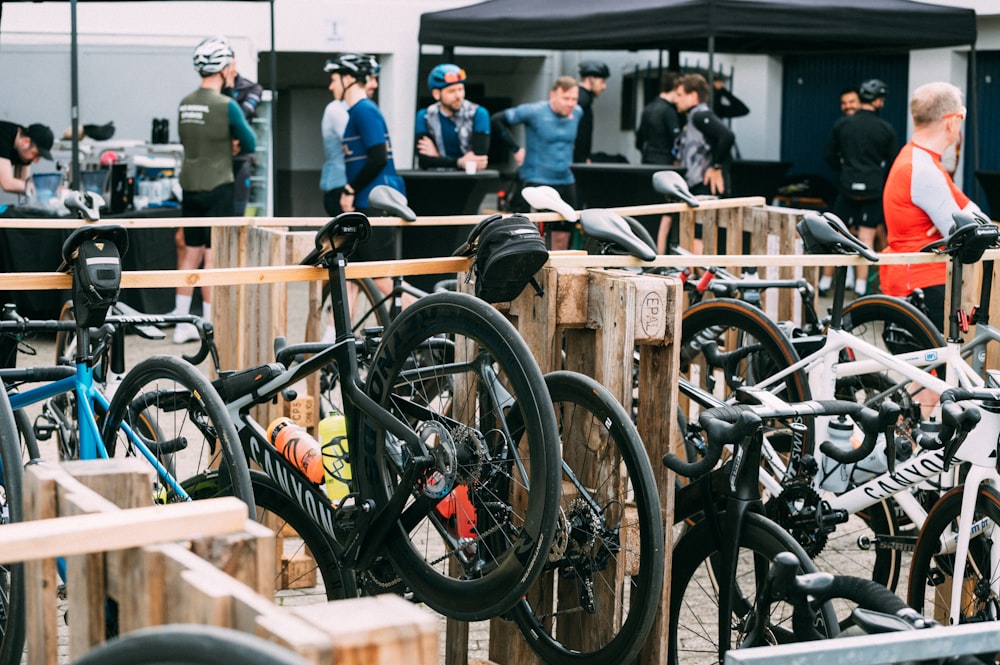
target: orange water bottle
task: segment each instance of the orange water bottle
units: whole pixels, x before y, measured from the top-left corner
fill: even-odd
[[[319,422],[319,433],[322,444],[322,457],[328,498],[334,502],[338,502],[350,492],[350,484],[352,477],[348,448],[348,443],[345,417],[340,414],[331,414]]]
[[[312,482],[318,484],[323,482],[324,474],[321,447],[319,443],[302,427],[289,418],[283,417],[276,419],[268,426],[267,433],[269,439],[278,451],[295,466]]]

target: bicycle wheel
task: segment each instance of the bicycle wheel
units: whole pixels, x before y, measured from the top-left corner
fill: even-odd
[[[159,462],[172,464],[174,478],[181,479],[193,476],[212,468],[218,468],[230,478],[232,494],[245,502],[252,511],[254,505],[248,466],[236,430],[217,391],[199,371],[183,359],[171,356],[153,356],[140,362],[126,374],[112,398],[102,429],[102,436],[109,455],[135,456],[140,454],[138,447],[122,428],[124,423],[142,441]],[[177,495],[161,476],[156,491],[156,499],[162,502],[177,501]]]
[[[908,603],[927,617],[935,619],[944,625],[1000,620],[1000,599],[994,590],[1000,576],[1000,571],[995,564],[998,546],[995,540],[1000,534],[1000,495],[993,487],[981,486],[978,490],[967,559],[959,565],[955,558],[955,546],[958,533],[963,487],[956,487],[945,494],[931,509],[918,539],[911,563]],[[960,617],[951,616],[950,605],[952,588],[955,583],[962,584]],[[961,579],[955,580],[957,570],[961,570]]]
[[[251,470],[250,477],[256,510],[256,521],[272,529],[281,544],[275,575],[276,603],[301,605],[308,598],[320,602],[357,596],[352,572],[339,566],[331,543],[323,529],[272,479],[261,471]],[[212,470],[184,481],[183,485],[194,501],[232,493],[217,470]]]
[[[513,326],[488,304],[467,294],[443,292],[421,297],[390,324],[370,366],[365,389],[369,396],[416,432],[423,450],[435,460],[405,491],[410,497],[401,518],[390,528],[385,549],[404,583],[423,601],[438,612],[462,620],[483,620],[510,609],[538,577],[552,544],[559,505],[560,473],[557,424],[544,381],[530,351]],[[360,430],[367,439],[358,450],[367,484],[378,506],[384,506],[403,479],[412,451],[384,429],[375,416],[364,416]],[[523,424],[524,436],[516,440],[511,435],[511,422]]]
[[[664,542],[657,490],[648,455],[626,411],[603,386],[587,376],[571,372],[553,372],[544,377],[555,407],[564,453],[562,511],[555,543],[544,574],[515,608],[512,615],[529,645],[546,663],[597,664],[631,662],[642,647],[658,608],[664,571]]]
[[[174,624],[137,630],[123,637],[109,641],[96,647],[77,660],[73,665],[215,665],[226,662],[237,662],[241,665],[306,665],[309,661],[286,649],[257,636],[230,628],[193,624]]]
[[[0,505],[0,525],[22,521],[22,464],[21,439],[18,433],[18,427],[5,390],[0,390],[0,459],[2,466]],[[25,595],[22,563],[0,565],[0,665],[17,665],[21,661],[25,637]]]
[[[717,577],[714,570],[718,557],[718,543],[712,530],[718,527],[707,520],[701,520],[688,530],[675,546],[672,557],[671,596],[667,663],[721,663],[718,615],[718,598],[720,591],[733,585],[733,615],[730,622],[732,630],[728,638],[732,648],[759,646],[763,644],[743,644],[755,609],[757,590],[775,556],[784,551],[792,552],[800,562],[800,572],[814,572],[816,567],[798,544],[781,527],[762,516],[754,513],[747,513],[743,531],[739,535],[737,578],[729,582]],[[771,605],[765,638],[768,644],[780,644],[794,641],[792,630],[792,607],[784,602]],[[835,616],[827,603],[823,610],[823,628],[830,637],[837,633]]]
[[[844,330],[867,342],[894,354],[898,354],[943,347],[946,341],[928,317],[906,300],[883,295],[872,295],[855,300],[844,308],[842,326]],[[909,438],[914,445],[912,430],[918,426],[922,419],[919,387],[904,388],[906,379],[881,372],[855,377],[846,377],[838,380],[837,388],[838,398],[870,404],[876,407],[886,398],[894,400],[904,411],[896,434]],[[945,367],[933,371],[940,378],[945,379]],[[936,404],[937,396],[926,398]]]
[[[728,399],[738,387],[752,386],[799,361],[798,354],[779,328],[759,309],[739,300],[724,298],[714,298],[694,305],[683,312],[681,343],[681,374],[694,384],[722,399]],[[804,372],[800,371],[791,374],[771,391],[786,402],[810,400],[810,392]],[[779,453],[787,452],[790,438],[783,427],[776,425],[767,438]],[[811,427],[803,437],[801,455],[813,454],[813,439]],[[697,422],[697,407],[692,403],[686,415],[689,422]],[[717,349],[719,356],[712,354]]]

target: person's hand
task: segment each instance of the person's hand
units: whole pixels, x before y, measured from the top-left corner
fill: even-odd
[[[423,136],[417,143],[417,150],[419,154],[429,157],[440,157],[440,154],[435,144],[431,138],[427,136]]]
[[[33,180],[27,179],[24,183],[24,193],[26,197],[34,197],[36,192],[35,186]]]
[[[485,155],[478,155],[471,151],[469,151],[457,160],[457,167],[462,171],[469,162],[476,162],[476,170],[479,171],[483,170],[487,167],[488,161],[488,157]]]
[[[722,169],[710,167],[706,169],[703,179],[703,184],[709,185],[710,191],[713,195],[723,195],[725,184]]]
[[[524,162],[526,151],[523,147],[517,150],[513,155],[516,165],[520,167]]]
[[[350,212],[355,210],[354,205],[355,195],[346,191],[346,190],[341,193],[340,201],[341,209],[345,212]]]
[[[713,86],[715,90],[722,90],[725,86],[725,82],[721,79],[717,78],[713,80]]]
[[[239,140],[233,139],[232,142],[232,153],[234,157],[239,154],[241,149],[241,145]]]

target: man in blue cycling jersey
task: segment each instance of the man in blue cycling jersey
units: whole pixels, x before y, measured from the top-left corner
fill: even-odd
[[[486,169],[490,135],[490,119],[486,109],[465,99],[465,83],[467,76],[465,70],[453,64],[441,64],[432,69],[428,78],[428,85],[435,103],[417,113],[415,128],[418,163],[421,169],[448,168],[466,169],[468,164],[475,164],[475,170]]]
[[[497,138],[505,143],[512,152],[519,167],[519,187],[542,185],[552,186],[568,204],[575,208],[577,204],[574,176],[570,168],[573,158],[574,144],[583,109],[578,105],[578,86],[575,78],[561,75],[555,82],[546,101],[522,104],[495,114],[491,117]],[[550,246],[553,250],[568,248],[572,224],[563,222],[547,226]],[[525,147],[519,147],[512,137],[512,125],[525,125]],[[527,211],[531,207],[518,195],[512,205],[515,210]]]

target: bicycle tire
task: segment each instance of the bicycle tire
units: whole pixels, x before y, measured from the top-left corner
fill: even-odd
[[[999,619],[1000,601],[990,588],[996,584],[1000,571],[991,567],[991,548],[996,546],[989,538],[1000,530],[1000,494],[992,487],[983,485],[978,488],[973,523],[976,530],[969,544],[968,558],[963,567],[963,588],[961,617],[950,616],[950,595],[956,568],[955,553],[941,552],[941,545],[946,537],[949,541],[954,538],[961,510],[963,487],[956,487],[942,496],[929,512],[913,553],[907,599],[909,605],[925,616],[946,625]]]
[[[719,662],[718,609],[718,592],[721,582],[714,581],[710,561],[719,550],[712,524],[707,520],[701,520],[689,529],[677,543],[672,554],[671,594],[667,662],[671,664]],[[765,517],[752,512],[745,515],[744,530],[739,535],[740,556],[738,598],[734,600],[734,610],[738,608],[744,613],[732,618],[734,634],[731,638],[732,649],[742,643],[740,625],[746,627],[748,615],[755,609],[756,587],[755,574],[766,571],[776,555],[782,552],[792,552],[800,562],[800,572],[814,572],[817,568],[799,545],[783,528]],[[792,607],[784,603],[773,603],[768,633],[778,644],[793,640],[792,623]],[[836,618],[827,603],[822,612],[825,629],[830,637],[837,633]],[[763,567],[756,570],[746,561],[747,555]]]
[[[927,316],[906,300],[884,295],[872,295],[857,299],[844,308],[842,326],[844,330],[895,355],[905,353],[943,347],[946,341]],[[838,398],[877,405],[887,398],[897,403],[903,409],[903,419],[896,433],[909,438],[913,442],[912,430],[919,426],[922,419],[918,390],[894,389],[898,382],[883,372],[857,377],[846,377],[838,382],[837,388]],[[933,371],[939,378],[945,379],[945,366]]]
[[[121,428],[124,421],[153,449],[159,460],[175,465],[174,477],[178,480],[197,475],[211,468],[219,468],[231,478],[230,494],[242,499],[252,513],[254,505],[248,465],[237,433],[223,402],[210,382],[190,363],[174,356],[153,356],[141,361],[126,373],[112,398],[102,429],[102,435],[109,457],[119,453],[128,456],[140,454]],[[156,499],[163,502],[178,500],[168,486],[161,486]],[[172,450],[171,445],[183,446],[182,450]]]
[[[729,399],[737,386],[754,384],[799,361],[797,352],[775,323],[771,321],[763,311],[743,301],[727,298],[714,298],[699,303],[685,310],[682,317],[681,350],[681,372],[693,383],[722,399]],[[791,374],[774,393],[787,402],[808,401],[811,396],[805,373],[799,370]],[[740,361],[725,371],[717,368],[709,373],[705,365],[704,348],[707,341],[716,341],[721,352],[740,351],[734,357]],[[802,438],[802,455],[812,455],[814,445],[811,427]],[[770,441],[777,451],[783,452],[782,437],[771,436]],[[697,422],[696,414],[688,413],[689,422]]]
[[[23,563],[13,563],[0,565],[0,665],[17,665],[21,662],[24,646],[26,613]],[[21,442],[15,417],[5,390],[0,392],[0,459],[2,463],[3,494],[0,498],[0,524],[22,522],[23,492],[23,464]]]
[[[353,573],[339,566],[333,546],[324,530],[268,475],[258,470],[250,470],[250,476],[256,510],[255,517],[256,521],[272,529],[281,540],[283,548],[279,553],[275,574],[276,603],[283,604],[288,596],[293,596],[296,605],[302,604],[304,597],[315,597],[318,602],[356,597],[357,593]],[[224,495],[232,491],[219,485],[225,482],[216,469],[183,481],[184,488],[194,500]],[[317,585],[309,585],[304,581],[316,577]],[[313,566],[302,565],[312,559]],[[286,592],[281,589],[295,589]]]
[[[380,327],[385,328],[390,321],[389,298],[381,292],[374,280],[366,277],[350,279],[346,281],[355,287],[356,291],[353,299],[349,299],[348,305],[351,313],[351,327],[356,337],[360,337],[364,328]],[[325,282],[323,288],[322,301],[325,307],[330,302],[329,283]]]
[[[664,540],[657,489],[651,465],[640,438],[626,411],[602,385],[582,374],[560,371],[544,375],[556,412],[564,451],[562,516],[556,541],[562,545],[551,553],[545,573],[513,610],[513,617],[529,646],[545,663],[591,665],[632,662],[644,644],[660,603],[664,571]]]
[[[226,662],[237,662],[241,665],[306,665],[309,661],[285,648],[249,633],[223,627],[193,624],[173,624],[136,630],[125,636],[107,642],[96,647],[74,662],[74,665],[215,665]]]
[[[390,527],[385,544],[390,559],[406,586],[423,602],[448,617],[469,621],[486,619],[511,609],[540,574],[552,545],[558,513],[561,471],[555,417],[543,378],[531,352],[514,327],[490,305],[466,293],[441,292],[420,298],[389,325],[369,369],[365,390],[373,400],[415,429],[426,448],[430,440],[436,464],[418,477],[402,518]],[[357,449],[366,479],[378,507],[386,504],[401,479],[404,447],[372,417],[364,416],[359,430],[366,439]],[[456,511],[449,514],[449,501],[460,502],[462,487],[466,496],[463,515],[474,515],[474,529],[463,534]],[[522,418],[525,436],[517,442],[508,436],[513,416],[502,410],[508,406]],[[453,357],[443,355],[439,338],[446,337]]]

